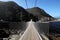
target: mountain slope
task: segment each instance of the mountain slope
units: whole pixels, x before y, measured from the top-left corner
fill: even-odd
[[[40,18],[45,19],[45,17],[46,17],[48,21],[48,17],[50,21],[54,19],[51,15],[47,14],[44,10],[38,7],[36,7],[32,8],[26,9],[29,13],[35,16],[40,20],[42,19]],[[52,19],[51,20],[51,18],[52,18]]]
[[[8,2],[0,2],[0,20],[3,19],[1,20],[8,21],[15,21],[13,22],[22,21],[26,21],[30,20],[30,18],[28,12],[23,8],[14,2],[10,1]]]

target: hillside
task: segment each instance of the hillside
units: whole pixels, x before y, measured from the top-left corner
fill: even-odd
[[[48,14],[42,9],[38,7],[30,8],[31,9],[26,9],[26,10],[20,6],[16,3],[12,1],[8,1],[10,2],[0,2],[0,20],[8,21],[13,22],[13,21],[16,22],[26,21],[30,21],[32,19],[34,21],[43,20],[46,21],[44,20],[49,21],[50,21],[54,19],[53,17]]]
[[[29,13],[35,16],[40,20],[45,20],[50,21],[56,19],[47,13],[42,9],[38,7],[35,7],[33,8],[26,9]]]
[[[11,1],[7,2],[0,2],[0,21],[1,19],[5,21],[16,22],[25,21],[29,21],[30,19],[30,15],[29,17],[30,13],[29,15],[28,12],[23,8],[16,3]]]

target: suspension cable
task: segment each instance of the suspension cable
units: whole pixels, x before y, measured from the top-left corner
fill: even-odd
[[[28,8],[27,0],[25,0],[26,6]]]
[[[37,0],[35,0],[34,8],[35,7],[37,6]]]

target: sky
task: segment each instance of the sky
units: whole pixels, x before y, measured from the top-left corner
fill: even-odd
[[[37,1],[35,0],[27,0],[28,9],[29,8],[37,7],[41,8],[47,12],[45,13],[47,13],[52,16],[55,17],[60,17],[60,0],[37,0]],[[19,6],[21,6],[26,9],[27,9],[26,3],[25,0],[0,0],[1,1],[12,1],[16,2]],[[36,7],[35,5],[35,1],[36,1]]]

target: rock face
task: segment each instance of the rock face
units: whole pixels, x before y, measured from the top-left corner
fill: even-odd
[[[37,17],[35,18],[38,18],[38,20],[49,21],[53,20],[54,18],[48,14],[42,9],[38,7],[34,7],[34,8],[27,9],[28,12],[33,15]]]
[[[9,27],[9,26],[7,22],[1,22],[0,20],[0,38],[7,38],[9,35],[9,31],[8,33]]]
[[[12,21],[16,22],[21,21],[29,21],[30,19],[28,12],[25,11],[25,9],[15,3],[15,2],[10,1],[8,2],[0,2],[0,20],[3,19],[1,20],[8,21]]]

